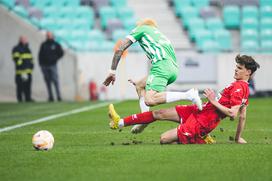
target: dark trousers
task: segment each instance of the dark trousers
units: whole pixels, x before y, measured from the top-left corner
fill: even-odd
[[[58,73],[56,64],[51,66],[41,66],[41,69],[43,74],[47,89],[48,95],[48,100],[53,102],[54,98],[52,91],[52,83],[54,86],[56,91],[57,99],[60,100],[61,100],[61,96],[59,86]]]
[[[31,90],[32,76],[31,74],[27,74],[26,77],[24,77],[21,75],[16,75],[15,77],[16,89],[16,93],[18,102],[21,102],[25,100],[26,102],[30,102],[32,100],[31,97]]]

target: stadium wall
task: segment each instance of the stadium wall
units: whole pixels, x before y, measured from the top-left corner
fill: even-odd
[[[32,89],[32,97],[36,100],[40,101],[47,100],[47,93],[45,85],[40,68],[38,64],[38,59],[37,59],[39,48],[41,43],[45,38],[45,33],[40,31],[39,30],[23,20],[13,13],[9,11],[4,7],[0,6],[0,71],[0,101],[16,101],[15,82],[15,69],[11,54],[12,48],[18,43],[19,35],[24,35],[28,38],[29,42],[29,46],[31,50],[34,57],[34,66]],[[65,49],[65,56],[60,60],[58,64],[61,88],[62,95],[65,100],[74,100],[74,95],[75,97],[77,91],[75,81],[77,79],[76,68],[76,56],[71,52]]]

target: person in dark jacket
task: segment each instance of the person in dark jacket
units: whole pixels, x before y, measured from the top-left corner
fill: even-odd
[[[48,94],[48,101],[52,102],[54,99],[52,91],[52,86],[51,88],[52,82],[55,87],[57,99],[58,101],[62,101],[59,85],[57,66],[57,64],[58,60],[62,57],[64,53],[62,48],[60,44],[55,41],[54,38],[53,34],[51,32],[47,32],[46,35],[47,38],[45,42],[42,43],[40,48],[39,55],[39,61],[46,85]]]
[[[19,41],[19,43],[13,48],[12,53],[12,57],[15,64],[15,75],[16,93],[18,102],[21,102],[25,100],[26,102],[30,102],[32,101],[31,94],[32,72],[34,67],[32,54],[31,51],[28,46],[28,41],[26,37],[24,36],[20,36]]]

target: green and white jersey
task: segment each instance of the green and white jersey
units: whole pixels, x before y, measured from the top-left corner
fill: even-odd
[[[126,37],[129,39],[134,43],[134,42],[138,41],[140,45],[145,52],[147,56],[152,62],[152,64],[162,60],[172,60],[176,63],[176,58],[175,54],[174,49],[171,43],[165,35],[161,33],[158,29],[152,26],[142,25],[143,26],[138,26],[130,32],[132,33]]]

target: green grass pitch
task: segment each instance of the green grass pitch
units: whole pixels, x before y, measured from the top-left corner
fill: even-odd
[[[107,106],[100,108],[60,118],[46,122],[31,125],[6,132],[0,133],[0,181],[33,180],[117,180],[208,180],[229,180],[234,181],[238,180],[271,181],[272,177],[272,102],[271,98],[263,99],[250,99],[246,127],[243,136],[249,143],[245,145],[234,144],[229,138],[235,134],[237,121],[223,120],[218,127],[210,134],[216,137],[217,144],[211,145],[159,145],[160,134],[169,129],[174,128],[177,124],[170,122],[156,122],[148,126],[143,134],[135,135],[130,134],[130,128],[126,128],[119,132],[108,128]],[[62,103],[31,103],[27,104],[5,103],[0,103],[0,128],[18,124],[54,114],[75,109],[97,103],[74,103],[64,102]],[[34,151],[31,142],[32,135],[39,130],[49,130],[55,136],[55,145],[51,151]],[[121,116],[126,116],[140,111],[137,101],[132,100],[119,103],[115,107]],[[174,106],[167,104],[155,108]]]

